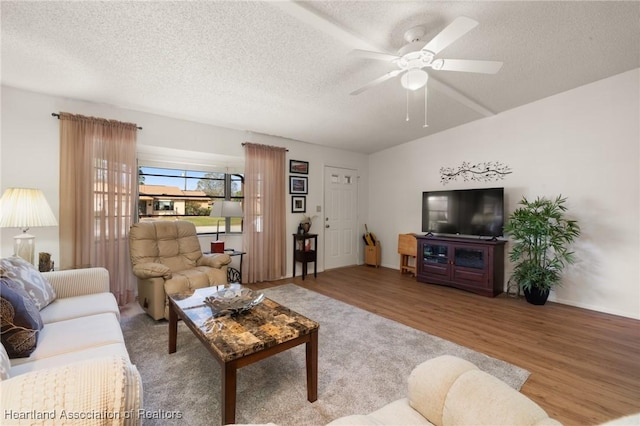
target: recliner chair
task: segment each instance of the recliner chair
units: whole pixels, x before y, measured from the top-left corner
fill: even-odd
[[[168,318],[168,294],[180,293],[204,287],[227,284],[227,265],[232,261],[228,254],[203,255],[193,222],[179,220],[175,221],[158,220],[138,223],[131,226],[129,235],[130,249],[130,256],[134,274],[138,281],[138,300],[142,308],[154,319]]]

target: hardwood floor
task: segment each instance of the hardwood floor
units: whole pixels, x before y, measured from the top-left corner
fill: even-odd
[[[303,281],[300,277],[278,281],[247,285],[254,289],[266,288],[291,282],[303,287],[328,296],[527,369],[531,374],[521,391],[545,409],[549,415],[566,425],[593,425],[640,411],[640,321],[549,302],[543,306],[532,306],[522,298],[518,299],[501,295],[495,298],[488,298],[452,288],[419,283],[409,275],[401,275],[398,270],[365,266],[355,266],[321,272],[315,280],[312,274]]]

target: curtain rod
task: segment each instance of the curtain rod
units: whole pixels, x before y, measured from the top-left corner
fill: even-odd
[[[242,145],[240,146],[245,146],[246,143],[244,142],[240,144]],[[287,149],[284,150],[287,152],[289,152],[289,150]],[[281,147],[277,147],[275,148],[279,148]]]
[[[56,118],[60,119],[60,114],[56,113],[52,113],[50,114],[54,117],[58,117]],[[142,130],[143,128],[139,126],[137,126],[137,129]]]

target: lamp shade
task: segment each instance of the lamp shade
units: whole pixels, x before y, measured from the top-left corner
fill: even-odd
[[[213,205],[212,210],[210,214],[211,217],[243,217],[242,204],[241,202],[231,201],[226,201],[222,200],[220,201],[215,201]]]
[[[30,188],[8,188],[4,192],[0,201],[0,227],[15,227],[25,229],[33,227],[57,226],[58,223],[42,191]]]
[[[427,84],[428,78],[428,74],[424,71],[420,69],[411,69],[401,76],[401,83],[404,88],[410,90],[415,90],[419,89]]]
[[[58,226],[57,221],[43,193],[39,189],[25,188],[10,188],[5,191],[0,199],[0,227],[6,228],[11,227],[22,228],[22,233],[14,237],[14,254],[21,257],[32,264],[34,263],[35,241],[35,237],[27,232],[30,227]]]
[[[241,202],[221,200],[214,202],[210,215],[212,217],[226,218],[237,217],[243,217],[242,204]],[[218,241],[219,231],[219,226],[221,219],[218,219],[216,231],[216,241],[211,243],[211,251],[214,253],[220,253],[224,252],[224,242]]]

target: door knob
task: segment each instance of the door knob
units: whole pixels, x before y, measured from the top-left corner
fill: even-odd
[[[330,228],[330,225],[328,224],[327,223],[325,227],[327,228]]]

